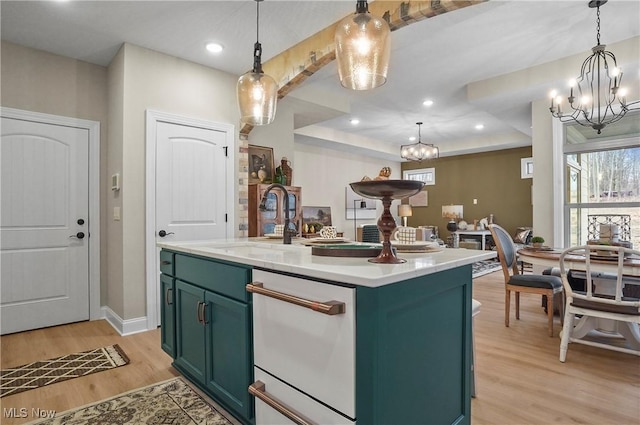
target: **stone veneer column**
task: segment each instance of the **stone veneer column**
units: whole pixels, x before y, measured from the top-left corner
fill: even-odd
[[[237,213],[238,237],[248,237],[248,134],[244,134],[240,133],[238,141],[238,207]]]

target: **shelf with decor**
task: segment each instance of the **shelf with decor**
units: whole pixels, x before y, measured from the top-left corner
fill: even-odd
[[[276,224],[284,224],[284,193],[276,187],[267,194],[266,211],[260,211],[259,206],[269,184],[250,184],[248,187],[248,236],[253,237],[262,236],[273,233]],[[294,186],[285,186],[289,197],[289,213],[290,223],[295,225],[298,233],[301,233],[302,223],[302,211],[301,196],[302,188]]]

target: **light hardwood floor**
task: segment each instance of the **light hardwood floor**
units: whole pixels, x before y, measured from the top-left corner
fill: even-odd
[[[501,271],[474,280],[474,297],[483,304],[475,322],[477,398],[472,401],[472,425],[579,424],[640,425],[640,357],[577,344],[570,344],[566,363],[559,363],[560,323],[556,316],[554,338],[547,336],[547,320],[538,297],[523,295],[521,299],[521,320],[512,319],[509,329],[503,326],[504,294]],[[179,375],[170,365],[170,358],[160,348],[160,335],[158,330],[124,337],[120,336],[104,321],[73,324],[0,337],[1,353],[0,368],[9,367],[116,343],[122,347],[131,360],[130,365],[10,396],[0,399],[2,410],[13,408],[37,408],[61,411],[93,402]],[[19,420],[0,417],[0,423],[9,425],[26,423],[32,418]]]

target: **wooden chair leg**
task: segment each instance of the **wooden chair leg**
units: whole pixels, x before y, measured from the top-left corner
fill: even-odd
[[[520,318],[520,293],[521,292],[517,291],[515,293],[515,299],[516,315],[516,319],[519,320]]]
[[[506,289],[505,294],[505,327],[509,327],[510,306],[510,290]]]
[[[562,327],[564,324],[564,292],[562,292],[557,295],[560,297],[559,315],[560,315],[561,325]]]
[[[554,304],[554,299],[553,292],[551,292],[547,295],[548,307],[547,311],[548,317],[548,322],[549,336],[553,338],[553,326]]]

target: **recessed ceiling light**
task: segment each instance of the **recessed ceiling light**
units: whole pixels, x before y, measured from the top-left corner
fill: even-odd
[[[219,53],[223,50],[223,46],[220,44],[215,42],[211,42],[206,44],[206,48],[209,52],[214,53]]]
[[[428,107],[433,105],[433,100],[429,99],[428,99],[423,102],[423,105]]]
[[[358,125],[360,122],[360,120],[355,118],[353,119],[350,120],[350,121],[352,125]]]
[[[480,130],[484,129],[484,125],[482,124],[477,124],[475,127],[476,130]]]
[[[410,138],[409,136],[409,141],[415,141],[416,139],[416,137],[415,136],[411,136]]]

